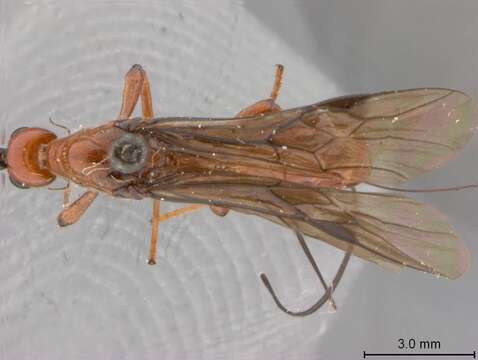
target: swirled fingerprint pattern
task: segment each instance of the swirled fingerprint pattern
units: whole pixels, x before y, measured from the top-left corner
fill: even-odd
[[[70,359],[100,358],[123,359],[150,359],[253,358],[262,355],[298,353],[314,350],[331,317],[327,313],[298,322],[280,313],[259,282],[258,272],[267,271],[282,297],[292,306],[304,306],[314,301],[318,287],[291,233],[272,224],[246,216],[231,214],[224,218],[216,218],[207,209],[160,225],[159,260],[155,268],[145,265],[151,206],[149,201],[124,201],[100,197],[78,224],[63,230],[56,226],[56,216],[61,207],[62,192],[42,190],[21,191],[7,184],[0,197],[0,355],[5,358]],[[306,63],[244,10],[239,1],[216,7],[214,2],[136,1],[61,1],[31,0],[17,4],[1,2],[0,61],[0,119],[9,132],[20,126],[50,127],[48,117],[74,130],[95,125],[115,117],[119,110],[123,74],[135,63],[143,64],[150,77],[156,114],[166,115],[228,116],[252,102],[269,95],[274,63],[287,60],[286,77],[280,101],[284,106],[296,106],[336,93],[335,87],[313,67]],[[322,267],[330,277],[337,265],[340,254],[326,247],[313,246]],[[347,285],[336,295],[342,304]]]

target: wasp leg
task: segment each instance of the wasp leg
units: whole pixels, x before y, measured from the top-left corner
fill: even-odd
[[[276,112],[281,110],[280,106],[276,104],[273,99],[264,99],[266,100],[261,100],[241,110],[235,117],[245,117]]]
[[[66,208],[68,205],[70,201],[70,197],[71,191],[70,183],[69,180],[66,186],[63,191],[63,208]]]
[[[148,264],[152,265],[156,264],[157,243],[158,229],[158,223],[166,221],[172,218],[184,215],[187,213],[195,211],[203,207],[200,205],[192,205],[180,208],[166,213],[160,216],[160,200],[154,200],[153,205],[152,229],[151,233],[149,253],[148,260],[147,259]]]
[[[278,96],[281,87],[284,68],[282,65],[278,64],[276,67],[275,76],[273,86],[271,93],[270,98],[263,100],[261,100],[241,110],[236,116],[237,117],[255,116],[256,115],[270,113],[274,112],[281,111],[280,106],[275,102]]]
[[[204,205],[194,204],[192,205],[191,205],[176,209],[166,213],[159,216],[158,222],[163,222],[175,217],[177,217],[200,209],[204,207],[202,206]]]
[[[72,203],[66,206],[58,216],[57,220],[59,225],[63,227],[66,226],[71,225],[77,222],[97,197],[98,193],[94,191],[88,191],[83,193],[79,198]]]
[[[131,116],[140,97],[141,97],[142,113],[143,119],[148,120],[154,117],[151,92],[148,78],[146,72],[140,65],[136,64],[125,75],[122,99],[122,104],[119,116],[120,119],[126,119]],[[148,260],[148,264],[154,265],[157,251],[158,224],[173,217],[182,215],[200,208],[201,206],[197,205],[187,206],[165,214],[160,215],[160,200],[155,199],[153,202],[153,207],[152,224]]]
[[[316,262],[311,253],[302,235],[297,232],[296,234],[300,244],[304,252],[323,286],[326,291],[312,306],[307,309],[300,311],[293,311],[288,309],[280,302],[267,277],[264,273],[260,273],[260,277],[279,309],[288,314],[294,316],[307,316],[312,314],[318,310],[327,302],[331,304],[334,310],[336,310],[336,306],[332,296],[332,294],[337,287],[347,267],[353,248],[352,244],[349,245],[333,280],[331,285],[328,287],[324,280]]]
[[[121,119],[126,119],[130,117],[134,110],[140,96],[141,98],[143,118],[148,119],[153,117],[151,94],[148,78],[144,69],[138,64],[134,64],[125,76],[122,97],[122,106],[118,117]]]
[[[281,107],[275,102],[279,93],[281,87],[284,68],[282,65],[278,64],[276,66],[275,76],[272,91],[269,99],[261,100],[243,109],[238,113],[237,112],[236,117],[244,117],[276,112],[281,111]],[[217,206],[210,206],[211,211],[216,215],[221,217],[226,216],[229,211],[229,209]]]
[[[148,264],[152,265],[156,264],[157,243],[158,232],[158,228],[160,213],[160,200],[153,200],[153,213],[152,218],[150,242],[148,260],[147,259]]]
[[[273,88],[271,92],[271,98],[274,102],[277,99],[282,83],[283,74],[284,70],[284,66],[280,64],[276,64],[275,78],[274,81]]]
[[[212,205],[211,204],[210,209],[215,215],[222,217],[226,216],[229,211],[229,209],[223,207]]]

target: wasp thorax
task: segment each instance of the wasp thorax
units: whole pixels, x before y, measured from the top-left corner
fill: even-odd
[[[128,174],[140,171],[145,166],[148,153],[148,147],[145,140],[142,136],[129,133],[126,133],[112,143],[109,158],[111,166],[114,170],[124,174]]]

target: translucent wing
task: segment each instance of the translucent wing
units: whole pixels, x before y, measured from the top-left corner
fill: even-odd
[[[330,110],[321,116],[322,129],[330,127],[332,133],[337,133],[338,128],[343,135],[366,145],[370,158],[371,170],[367,182],[384,185],[400,183],[441,165],[455,155],[471,138],[473,129],[478,125],[478,115],[476,107],[468,96],[460,92],[446,89],[414,89],[369,95],[344,97],[327,101],[323,103]],[[329,163],[329,168],[347,167],[350,163],[345,159],[337,164]],[[334,141],[339,149],[341,140],[332,140],[326,151],[332,151]]]
[[[451,278],[459,277],[468,267],[468,251],[442,215],[431,207],[402,196],[372,193],[360,193],[337,189],[363,182],[385,185],[391,185],[405,181],[442,164],[453,156],[470,138],[478,120],[474,106],[469,97],[460,92],[443,89],[414,89],[395,92],[343,97],[304,107],[252,117],[227,119],[181,118],[158,119],[146,124],[136,120],[123,124],[130,130],[142,132],[163,162],[149,174],[147,186],[138,183],[138,193],[180,202],[196,202],[220,206],[260,216],[329,243],[344,250],[353,242],[355,255],[389,268],[409,267]]]
[[[362,258],[376,263],[386,268],[395,269],[405,266],[450,278],[457,278],[467,270],[469,259],[468,250],[449,225],[443,215],[433,208],[406,197],[396,195],[373,193],[364,193],[333,189],[315,190],[284,187],[272,187],[233,185],[211,187],[202,186],[180,186],[168,189],[159,189],[152,192],[151,196],[168,200],[187,202],[196,202],[223,206],[241,212],[257,215],[324,241],[345,251],[349,243],[354,243],[353,253]]]
[[[253,117],[229,119],[177,118],[159,119],[143,127],[144,132],[152,133],[179,148],[198,153],[205,157],[212,156],[236,157],[234,161],[262,162],[272,171],[280,171],[273,166],[281,166],[282,171],[296,182],[305,186],[322,187],[341,187],[366,182],[382,185],[393,185],[410,179],[447,161],[468,142],[478,121],[476,109],[468,96],[458,91],[442,89],[415,89],[367,95],[357,95],[328,100],[314,105]]]

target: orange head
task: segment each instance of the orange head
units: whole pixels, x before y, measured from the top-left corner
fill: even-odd
[[[56,138],[55,134],[46,129],[22,127],[14,131],[10,138],[7,149],[4,148],[0,149],[0,169],[7,168],[10,180],[15,185],[21,188],[38,187],[44,186],[50,184],[56,177],[50,172],[46,166],[46,148],[48,144]]]

